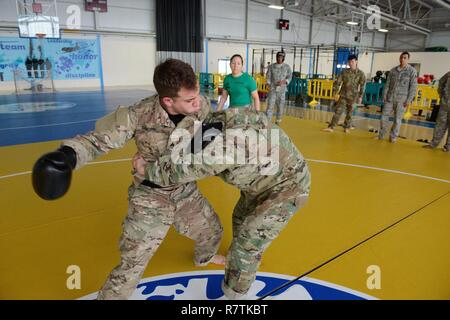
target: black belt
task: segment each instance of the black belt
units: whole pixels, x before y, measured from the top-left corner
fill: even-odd
[[[156,184],[155,184],[148,180],[144,180],[140,183],[143,185],[151,188],[162,188],[162,187]]]

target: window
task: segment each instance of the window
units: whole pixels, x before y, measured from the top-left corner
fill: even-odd
[[[221,74],[229,74],[231,73],[231,69],[229,65],[230,64],[230,60],[228,59],[219,59],[218,62],[218,73]]]

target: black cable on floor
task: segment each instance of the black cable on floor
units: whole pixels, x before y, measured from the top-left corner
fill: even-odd
[[[327,264],[333,261],[346,253],[361,245],[366,242],[385,231],[391,228],[399,223],[404,220],[412,216],[418,212],[423,209],[444,197],[450,194],[450,191],[446,192],[446,193],[409,214],[378,232],[369,237],[348,249],[333,257],[312,269],[301,275],[287,282],[272,290],[268,293],[257,299],[257,300],[261,300],[288,286],[293,283],[300,279],[317,270]]]

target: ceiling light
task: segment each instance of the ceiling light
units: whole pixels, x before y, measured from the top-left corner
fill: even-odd
[[[358,22],[352,21],[347,21],[346,23],[350,25],[358,25]]]
[[[380,28],[382,29],[378,29],[379,32],[382,32],[385,33],[389,31],[386,29]]]
[[[269,5],[268,7],[273,9],[282,10],[284,9],[284,6],[274,5]]]

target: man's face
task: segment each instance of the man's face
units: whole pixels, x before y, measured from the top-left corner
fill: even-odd
[[[400,61],[400,65],[403,66],[404,66],[408,63],[409,59],[408,55],[407,54],[403,54],[402,56],[401,54],[399,61]]]
[[[351,69],[354,70],[357,68],[357,60],[355,59],[351,59],[353,60],[349,60],[349,62],[348,62]]]
[[[198,113],[201,109],[200,97],[199,90],[198,86],[194,89],[189,89],[181,88],[178,93],[178,96],[173,98],[163,98],[164,102],[170,107],[169,113],[174,114],[181,114],[186,115]],[[166,99],[171,101],[164,100]]]
[[[276,57],[277,61],[278,64],[282,64],[283,62],[284,57],[280,55],[279,55]]]

